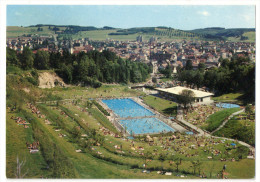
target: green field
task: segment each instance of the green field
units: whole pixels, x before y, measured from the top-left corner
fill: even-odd
[[[246,32],[241,35],[248,38],[247,40],[241,40],[244,42],[255,42],[256,38],[256,36],[255,32]],[[241,41],[240,37],[230,37],[226,40],[230,41],[235,42],[241,42]]]
[[[54,31],[49,30],[47,26],[43,27],[42,26],[43,30],[44,31],[37,31],[37,27],[23,27],[11,26],[7,26],[7,38],[14,38],[20,36],[31,34],[46,35],[53,35],[54,33]]]
[[[212,101],[213,100],[217,102],[227,102],[238,103],[240,102],[238,98],[242,96],[244,94],[240,93],[228,93],[230,94],[226,94],[216,97],[212,97]]]
[[[104,30],[81,31],[75,34],[62,34],[58,36],[63,37],[71,37],[74,39],[89,38],[92,40],[97,40],[99,41],[109,39],[123,41],[127,41],[127,40],[131,41],[136,40],[137,36],[141,35],[143,36],[143,40],[148,40],[152,37],[154,36],[158,38],[158,40],[162,41],[183,40],[181,39],[193,40],[204,39],[201,37],[199,37],[192,33],[181,31],[183,30],[167,29],[157,28],[156,27],[155,32],[145,33],[140,32],[132,34],[126,35],[109,35],[109,33],[114,33],[119,29],[105,30]],[[48,29],[48,26],[42,26],[43,30],[44,31],[37,31],[37,27],[26,27],[8,26],[7,29],[7,38],[12,38],[16,37],[30,34],[35,35],[35,34],[42,35],[52,35],[56,32]],[[59,27],[60,30],[64,30],[66,28],[64,27]]]

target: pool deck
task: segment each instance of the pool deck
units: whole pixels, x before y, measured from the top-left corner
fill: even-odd
[[[131,117],[122,118],[115,114],[114,111],[109,108],[106,104],[102,102],[102,99],[106,99],[106,98],[98,99],[97,100],[98,103],[105,109],[110,113],[110,116],[106,116],[112,124],[114,124],[118,130],[119,131],[125,131],[124,127],[121,125],[119,121],[122,120],[133,119],[152,118],[156,118],[160,120],[175,130],[175,131],[184,132],[189,131],[187,130],[178,124],[167,117],[161,114],[155,110],[143,103],[143,100],[137,97],[125,97],[123,98],[115,98],[118,99],[131,99],[137,103],[138,104],[154,113],[156,115],[149,116]],[[140,135],[154,134],[158,134],[156,133],[147,133],[143,134]],[[125,134],[130,135],[129,131]],[[112,98],[108,98],[109,99],[114,99]]]

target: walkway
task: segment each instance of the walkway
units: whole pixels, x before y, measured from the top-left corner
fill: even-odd
[[[188,122],[183,119],[184,118],[183,115],[183,111],[184,110],[180,109],[180,107],[176,107],[178,108],[177,111],[177,120],[181,122],[192,129],[198,132],[198,134],[196,135],[201,136],[211,136],[211,135],[207,133],[200,128],[199,128]]]
[[[214,134],[213,133],[219,130],[223,127],[224,127],[224,126],[232,117],[241,113],[245,111],[245,109],[243,109],[241,110],[236,112],[232,114],[225,120],[224,121],[219,127],[210,133],[210,134]]]

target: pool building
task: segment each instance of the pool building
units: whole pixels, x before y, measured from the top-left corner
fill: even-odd
[[[195,98],[194,102],[200,104],[211,104],[215,101],[211,100],[211,96],[215,95],[214,94],[209,92],[206,92],[198,90],[188,88],[179,86],[175,86],[177,87],[165,88],[166,89],[160,88],[156,88],[156,89],[162,97],[164,97],[169,100],[171,100],[177,102],[178,102],[177,97],[183,90],[190,90],[194,92]]]

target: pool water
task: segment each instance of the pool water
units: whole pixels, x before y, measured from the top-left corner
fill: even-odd
[[[124,120],[120,120],[120,122],[124,128],[128,131],[130,135],[133,134],[140,134],[153,133],[170,132],[170,131],[174,132],[175,130],[160,120],[156,118],[143,118],[141,119],[136,119]]]
[[[159,133],[164,132],[170,132],[170,131],[174,132],[175,130],[160,120],[155,117],[147,117],[150,116],[155,116],[155,114],[151,111],[145,108],[134,101],[134,100],[127,98],[123,99],[114,99],[102,100],[102,102],[106,104],[111,110],[121,118],[120,123],[127,130],[130,135],[135,134]],[[132,118],[127,118],[130,117]]]
[[[147,109],[143,107],[134,101],[134,100],[127,98],[125,99],[116,99],[102,100],[102,102],[106,104],[109,108],[113,110],[115,114],[122,118],[133,117],[138,117],[151,116],[155,115],[154,113]]]
[[[216,104],[217,107],[224,108],[240,108],[240,106],[236,104],[226,103],[220,103]]]

